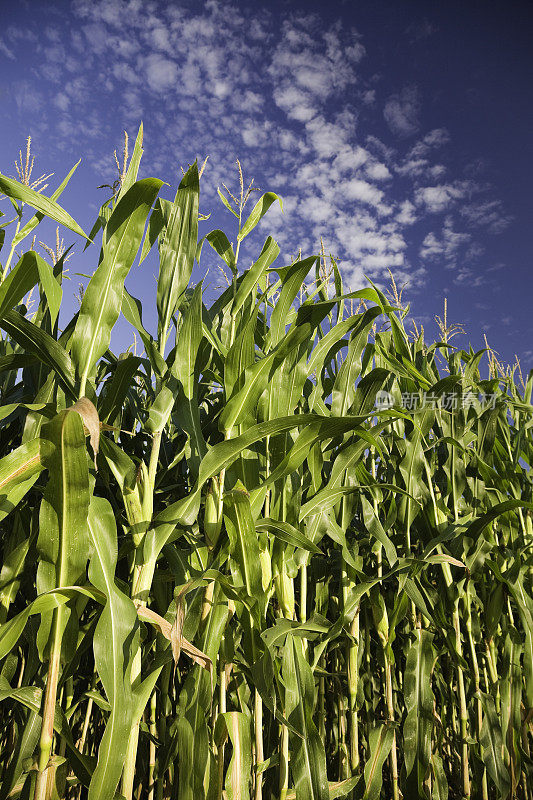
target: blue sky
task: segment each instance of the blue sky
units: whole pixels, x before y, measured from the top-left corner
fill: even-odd
[[[233,219],[216,198],[217,184],[236,186],[235,158],[262,189],[276,191],[284,198],[284,213],[271,211],[242,255],[241,267],[248,266],[269,232],[279,241],[283,258],[317,252],[323,236],[327,250],[338,257],[346,283],[352,290],[363,287],[365,273],[385,287],[390,267],[398,283],[409,282],[405,293],[415,319],[432,334],[446,295],[451,321],[463,323],[473,346],[483,347],[483,332],[507,363],[519,354],[524,372],[533,366],[531,249],[532,122],[530,74],[533,7],[527,2],[361,0],[357,2],[155,2],[135,0],[85,0],[9,4],[0,0],[0,172],[14,176],[14,160],[27,135],[32,134],[36,174],[54,171],[51,188],[81,155],[84,159],[61,202],[87,231],[105,194],[96,185],[114,180],[113,148],[120,148],[124,128],[133,137],[142,118],[146,134],[141,175],[155,175],[177,185],[181,166],[210,155],[201,188],[201,211],[212,214],[201,233],[220,226],[234,239]],[[147,325],[154,327],[155,263],[148,261],[132,270],[126,286],[144,302]],[[69,265],[73,280],[70,295],[78,288],[74,272],[91,273],[99,259],[96,246],[83,253],[78,241]],[[198,279],[210,268],[206,281],[212,292],[220,279],[213,256],[204,248]],[[40,227],[38,239],[52,241],[53,230]]]

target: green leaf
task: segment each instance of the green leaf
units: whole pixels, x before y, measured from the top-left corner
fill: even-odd
[[[215,739],[220,742],[226,730],[232,744],[232,756],[226,773],[225,790],[225,796],[230,800],[242,800],[249,796],[252,773],[252,755],[250,721],[250,717],[241,712],[233,711],[219,714],[215,728]]]
[[[24,227],[19,230],[17,234],[13,237],[12,244],[15,247],[41,222],[45,215],[41,212],[38,211],[28,222]],[[69,172],[60,185],[53,193],[50,198],[52,201],[56,201],[68,184],[72,176],[81,162],[81,158]]]
[[[163,229],[165,222],[165,218],[163,212],[163,206],[167,208],[172,207],[172,202],[158,198],[150,215],[148,220],[148,224],[143,242],[139,259],[139,264],[142,264],[145,259],[158,239]]]
[[[382,776],[383,765],[391,750],[394,737],[394,730],[392,726],[383,724],[371,729],[369,733],[369,745],[370,755],[365,765],[364,771],[365,789],[363,800],[379,800],[381,791],[383,777]]]
[[[232,246],[224,232],[218,229],[212,231],[205,236],[205,239],[232,270],[235,268],[235,256]]]
[[[152,530],[148,532],[144,550],[146,560],[155,559],[178,525],[190,525],[197,517],[200,504],[200,490],[205,483],[235,460],[243,449],[266,437],[321,420],[317,415],[305,415],[301,414],[264,422],[251,427],[241,436],[221,442],[210,448],[201,462],[197,482],[188,496],[169,505],[154,518]]]
[[[311,454],[314,446],[330,438],[351,432],[360,437],[366,446],[378,444],[371,433],[367,433],[360,425],[364,421],[364,417],[356,417],[326,418],[318,416],[316,424],[307,427],[299,433],[294,443],[287,454],[281,461],[276,468],[266,479],[263,485],[269,485],[296,470]],[[307,503],[300,507],[301,520],[310,515],[317,506],[326,511],[325,505],[323,509],[321,503],[332,503],[327,507],[333,507],[338,501],[338,497],[350,493],[346,489],[342,489],[339,496],[335,489],[331,490],[327,487],[318,494]],[[349,487],[353,491],[354,487]]]
[[[125,279],[133,263],[140,244],[147,216],[162,184],[160,180],[149,178],[136,182],[121,199],[114,210],[105,228],[99,266],[90,281],[84,294],[72,341],[72,357],[81,378],[81,393],[84,393],[86,380],[98,359],[108,348],[112,329],[120,313]]]
[[[31,758],[38,743],[42,720],[40,716],[35,712],[30,712],[23,724],[17,730],[18,736],[14,747],[14,751],[10,761],[2,777],[2,784],[0,787],[0,796],[1,800],[6,800],[16,785],[23,772],[27,759]]]
[[[295,547],[303,549],[315,554],[322,555],[322,551],[294,526],[286,522],[269,518],[256,521],[255,528],[257,532],[264,531],[272,533],[277,539]]]
[[[271,206],[276,200],[279,202],[281,211],[283,208],[283,204],[281,198],[273,192],[267,192],[258,200],[249,216],[240,230],[238,236],[238,241],[242,241],[256,226]]]
[[[314,681],[311,667],[303,656],[302,642],[289,635],[283,652],[282,667],[282,675],[285,688],[285,714],[299,736],[293,735],[289,729],[289,740],[291,748],[291,770],[295,786],[297,800],[329,800],[329,793],[324,746],[313,720],[314,696]]]
[[[114,420],[119,416],[123,408],[125,399],[128,392],[132,386],[133,380],[138,370],[141,363],[141,358],[129,354],[118,359],[112,372],[112,378],[107,386],[103,397],[99,395],[98,411],[100,420],[109,424],[113,424]]]
[[[159,242],[160,267],[157,288],[157,305],[159,321],[160,341],[164,346],[171,319],[177,308],[182,295],[188,285],[191,275],[197,247],[198,230],[199,179],[196,161],[183,177],[176,194],[173,204],[163,204],[163,230]]]
[[[396,549],[393,543],[383,528],[373,507],[369,501],[364,496],[361,499],[364,523],[368,531],[383,547],[390,566],[394,566],[398,559]]]
[[[443,764],[443,758],[438,754],[434,752],[431,755],[431,764],[434,781],[433,787],[432,800],[448,800],[449,791],[448,790],[448,784]]]
[[[254,411],[258,400],[265,389],[274,371],[280,367],[294,349],[304,342],[309,340],[312,331],[318,323],[317,319],[309,321],[305,319],[306,315],[302,313],[302,319],[297,319],[297,323],[267,356],[261,358],[245,368],[236,382],[231,396],[228,400],[219,418],[219,429],[227,433]]]
[[[0,319],[0,326],[5,329],[23,350],[33,354],[43,363],[54,371],[61,386],[67,395],[73,399],[77,397],[75,387],[73,366],[69,355],[61,345],[41,328],[26,319],[14,310],[5,313],[4,319]]]
[[[40,509],[37,549],[40,559],[37,571],[36,586],[39,594],[61,587],[74,585],[84,578],[88,554],[88,540],[87,519],[89,504],[89,472],[83,420],[78,412],[71,409],[62,412],[41,428],[41,437],[47,445],[47,449],[43,451],[43,464],[48,469],[49,478]],[[59,617],[58,628],[61,632],[68,619],[68,612],[61,605],[57,612]],[[43,625],[40,632],[41,637],[45,637],[47,626]],[[41,638],[43,647],[46,642]]]
[[[166,362],[159,352],[156,343],[153,338],[146,330],[143,325],[142,318],[142,305],[139,300],[131,296],[124,287],[121,309],[122,313],[128,322],[134,326],[139,333],[152,367],[157,375],[163,376],[167,369]]]
[[[124,180],[117,198],[117,203],[126,194],[133,185],[137,179],[140,162],[143,152],[143,124],[141,120],[138,131],[134,147]]]
[[[368,489],[377,488],[381,490],[390,490],[405,496],[407,493],[399,487],[391,484],[379,483],[357,486],[347,486],[328,489],[327,487],[319,492],[302,506],[300,512],[300,521],[313,513],[318,509],[325,511],[335,506],[342,497]],[[362,431],[357,433],[365,440],[367,435]]]
[[[41,281],[50,309],[51,320],[53,326],[59,312],[62,294],[62,289],[54,276],[52,268],[34,251],[27,251],[20,259],[0,286],[0,317],[2,317],[21,302],[24,297],[37,283]]]
[[[4,621],[11,605],[15,599],[24,575],[24,570],[28,553],[33,537],[26,535],[20,513],[16,518],[12,531],[4,545],[3,561],[0,572],[0,620]]]
[[[232,207],[229,201],[221,191],[220,188],[217,188],[217,192],[220,198],[225,206],[234,216],[238,218],[240,216],[239,215],[236,210]]]
[[[89,238],[75,220],[57,203],[53,200],[35,191],[27,186],[5,176],[0,173],[0,191],[12,199],[21,201],[29,205],[59,224],[88,239]]]
[[[47,442],[37,438],[23,444],[4,457],[0,461],[0,520],[4,519],[19,503],[33,485],[44,467],[43,462],[43,451],[46,452]]]
[[[64,586],[57,589],[53,589],[42,594],[35,598],[25,609],[5,623],[0,626],[0,660],[4,658],[15,646],[23,632],[29,617],[38,614],[46,614],[80,596],[87,597],[98,602],[103,602],[104,598],[100,592],[87,586]]]
[[[500,800],[507,798],[510,787],[509,773],[502,760],[503,741],[500,723],[495,707],[494,698],[484,693],[480,693],[484,713],[483,718],[480,741],[483,760],[488,773],[498,791],[498,796]]]
[[[191,454],[188,460],[193,480],[197,477],[200,462],[207,450],[201,428],[197,393],[198,389],[197,360],[198,352],[203,338],[202,317],[202,283],[200,282],[196,287],[190,303],[183,316],[182,323],[178,333],[174,360],[170,369],[164,380],[163,385],[151,408],[146,426],[147,430],[153,433],[162,431],[166,424],[174,407],[176,411],[176,421],[189,437],[191,448]]]
[[[311,257],[304,260],[300,260],[287,267],[274,268],[282,280],[282,284],[279,296],[271,316],[269,334],[271,346],[276,346],[283,336],[285,332],[288,317],[290,309],[300,290],[303,282],[308,274],[315,265],[317,260],[317,257]]]
[[[328,354],[332,353],[335,346],[342,338],[354,328],[361,326],[366,329],[367,324],[371,325],[375,320],[377,316],[381,313],[379,308],[371,308],[362,315],[353,315],[332,327],[317,343],[311,353],[308,363],[308,374],[318,372],[322,369],[322,365],[328,360]]]
[[[259,543],[251,512],[248,494],[239,487],[224,494],[224,518],[230,542],[230,552],[237,563],[242,581],[250,598],[256,599],[260,601],[264,599]]]
[[[272,237],[268,237],[265,243],[258,259],[244,274],[235,294],[231,308],[231,314],[234,316],[240,311],[246,300],[255,287],[260,281],[265,272],[272,264],[279,254],[280,250],[278,245]]]
[[[89,578],[93,585],[105,595],[106,601],[95,630],[93,642],[95,665],[111,708],[104,732],[99,744],[97,764],[90,782],[88,800],[113,800],[123,769],[133,717],[134,701],[131,684],[132,642],[134,632],[138,626],[136,609],[133,603],[115,584],[115,572],[118,552],[117,543],[116,524],[111,506],[106,499],[92,496],[90,504],[88,519],[89,535],[93,553],[89,567]]]
[[[501,515],[519,508],[526,508],[533,511],[533,503],[524,500],[514,499],[510,499],[495,505],[487,512],[478,518],[468,526],[466,533],[468,536],[475,540],[479,538],[483,530],[495,519]]]
[[[431,687],[431,678],[434,656],[432,641],[434,636],[424,629],[417,629],[415,641],[411,645],[408,652],[404,676],[404,695],[407,714],[403,725],[404,757],[407,780],[406,786],[410,797],[422,799],[426,797],[424,783],[429,767],[431,752],[431,741],[433,725],[433,711],[434,697]]]

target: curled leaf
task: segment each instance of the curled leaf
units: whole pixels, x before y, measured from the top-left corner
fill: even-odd
[[[93,450],[96,465],[96,457],[99,449],[100,427],[100,422],[97,410],[93,403],[86,397],[82,397],[71,407],[81,416],[85,429],[89,436],[91,446]]]
[[[179,631],[179,623],[173,625],[164,618],[152,610],[136,602],[137,612],[139,618],[151,624],[158,629],[163,636],[170,641],[173,651],[173,655],[178,657],[182,651],[211,674],[212,672],[212,661],[207,655],[197,648],[181,635],[181,631]]]

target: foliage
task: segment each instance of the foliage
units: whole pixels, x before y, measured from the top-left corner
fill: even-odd
[[[531,376],[523,387],[493,364],[484,379],[481,352],[454,349],[446,322],[442,340],[431,344],[406,332],[407,311],[374,286],[346,294],[334,259],[328,274],[321,255],[280,265],[279,248],[270,236],[252,266],[239,272],[239,245],[279,198],[267,192],[245,213],[249,191],[219,193],[232,215],[236,246],[218,229],[198,240],[200,175],[195,163],[187,170],[172,202],[158,198],[162,181],[137,177],[142,150],[142,129],[132,157],[86,240],[102,239],[99,261],[74,318],[58,327],[65,253],[50,266],[31,248],[15,260],[15,251],[45,217],[86,236],[57,200],[73,171],[50,198],[26,184],[0,175],[0,186],[16,215],[1,225],[5,256],[0,294],[0,416],[0,523],[2,527],[0,587],[0,798],[137,798],[191,800],[246,797],[315,800],[331,798],[521,798],[531,800],[533,675]],[[142,325],[142,304],[123,288],[132,264],[157,246],[160,262],[157,295],[158,329],[155,338]],[[192,286],[193,267],[207,242],[229,271],[229,286],[208,306],[202,283]],[[143,355],[111,352],[111,332],[121,312],[143,343]],[[23,227],[21,218],[28,207],[37,212]],[[34,306],[22,304],[31,289]]]

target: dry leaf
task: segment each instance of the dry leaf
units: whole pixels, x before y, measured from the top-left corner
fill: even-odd
[[[97,410],[93,403],[86,397],[82,397],[68,410],[75,410],[81,417],[90,439],[90,443],[94,454],[95,466],[96,468],[96,457],[99,449],[100,427],[100,423]]]
[[[171,642],[174,658],[177,653],[178,658],[182,651],[197,663],[212,674],[212,661],[207,655],[193,645],[179,633],[179,638],[175,634],[176,624],[172,625],[168,621],[158,614],[145,606],[136,603],[137,611],[139,618],[157,627],[163,636]]]

